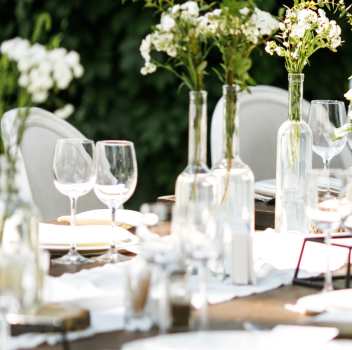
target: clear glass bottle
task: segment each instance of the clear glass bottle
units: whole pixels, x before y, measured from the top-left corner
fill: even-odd
[[[218,186],[218,191],[217,202],[225,209],[226,215],[229,225],[229,234],[225,235],[224,264],[225,274],[229,274],[231,282],[237,284],[248,284],[254,282],[250,261],[252,258],[252,249],[250,241],[250,235],[254,230],[254,175],[250,168],[241,159],[239,153],[239,117],[238,86],[233,86],[223,85],[223,148],[222,159],[212,167],[212,172],[217,180]]]
[[[311,129],[306,122],[302,120],[303,102],[303,88],[304,74],[289,74],[289,112],[288,119],[281,126],[278,131],[277,144],[276,183],[275,229],[276,232],[284,233],[288,232],[292,233],[309,234],[309,222],[305,212],[305,201],[306,183],[308,172],[312,167],[312,144],[313,138]]]
[[[190,91],[189,118],[189,129],[188,152],[188,164],[184,171],[179,175],[176,181],[175,196],[175,205],[179,208],[186,208],[190,201],[209,203],[210,208],[215,202],[216,196],[217,184],[206,163],[207,155],[207,91]]]
[[[238,100],[238,88],[234,86],[223,85],[223,114],[224,118],[223,127],[223,150],[222,159],[215,164],[212,168],[212,172],[217,180],[218,188],[217,202],[225,205],[230,222],[240,226],[245,225],[250,233],[254,230],[254,175],[250,168],[241,159],[239,153],[239,120],[238,111],[239,107]]]

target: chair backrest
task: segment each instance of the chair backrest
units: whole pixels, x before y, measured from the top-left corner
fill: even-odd
[[[262,85],[264,86],[256,86],[251,88],[251,94],[245,92],[239,95],[239,111],[240,125],[239,129],[240,149],[240,154],[241,158],[252,170],[257,181],[276,177],[276,163],[277,133],[280,126],[288,118],[288,91],[280,88]],[[211,128],[211,148],[212,166],[221,159],[222,154],[223,140],[222,130],[223,124],[223,102],[221,97],[213,113]],[[352,155],[349,148],[345,147],[339,155],[335,156],[331,163],[331,167],[347,168],[352,166]],[[310,107],[310,103],[305,99],[303,102],[303,119],[307,121]],[[313,168],[321,168],[323,165],[321,158],[313,153]]]
[[[68,138],[85,139],[84,135],[66,121],[58,118],[53,114],[40,108],[31,108],[26,121],[26,128],[21,143],[21,152],[31,191],[33,200],[39,208],[41,212],[43,221],[55,220],[60,216],[69,214],[70,210],[69,201],[68,197],[61,194],[54,186],[51,168],[56,142],[60,138]],[[77,212],[87,211],[87,210],[107,208],[95,195],[93,190],[86,195],[80,198],[77,203]],[[8,127],[16,120],[17,110],[12,110],[5,113],[2,119],[2,128],[5,138],[11,139],[11,131],[13,137],[15,128]]]

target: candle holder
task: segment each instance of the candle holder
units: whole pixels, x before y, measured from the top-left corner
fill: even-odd
[[[301,251],[297,267],[296,268],[293,280],[293,284],[296,284],[321,289],[324,285],[324,276],[320,276],[307,278],[298,278],[301,263],[304,252],[305,247],[307,242],[313,242],[317,244],[325,244],[324,240],[324,236],[321,235],[317,236],[304,238],[304,240]],[[345,280],[345,286],[334,286],[334,289],[341,289],[350,288],[351,277],[351,273],[350,269],[351,267],[351,263],[352,237],[344,235],[338,235],[332,237],[331,246],[334,246],[343,248],[348,249],[348,255],[347,270],[346,274],[340,275],[336,275],[332,277],[333,281]],[[350,245],[341,243],[341,245],[335,241],[340,239],[350,239],[351,241]]]

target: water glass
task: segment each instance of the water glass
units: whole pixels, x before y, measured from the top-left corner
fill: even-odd
[[[94,186],[94,191],[97,196],[103,203],[107,205],[111,213],[111,232],[110,247],[107,253],[97,258],[96,261],[109,262],[116,262],[128,260],[126,257],[118,253],[116,246],[116,241],[114,233],[115,221],[115,215],[117,208],[131,197],[135,190],[137,182],[137,164],[134,146],[133,142],[125,141],[98,141],[96,147],[96,182]]]
[[[312,100],[309,113],[308,122],[313,134],[313,151],[322,158],[325,170],[329,169],[331,159],[336,155],[340,153],[345,146],[347,140],[346,136],[336,141],[332,141],[332,136],[334,129],[343,126],[347,121],[345,105],[343,101],[327,100]],[[324,198],[330,198],[330,193],[328,188]]]
[[[149,302],[152,277],[152,270],[150,265],[144,262],[137,263],[126,265],[126,275],[125,302],[126,309],[125,320],[125,331],[147,331],[152,327],[153,323],[151,315]]]
[[[76,206],[78,198],[88,193],[93,188],[95,180],[94,167],[94,142],[90,140],[78,139],[59,139],[56,144],[52,168],[55,187],[63,194],[69,197],[71,206],[71,226],[74,234]],[[84,257],[77,252],[76,245],[76,241],[73,234],[69,252],[64,256],[51,261],[56,264],[76,265],[88,263],[93,263],[94,261]]]
[[[333,169],[324,170],[320,169],[315,169],[310,171],[308,181],[306,195],[306,212],[309,219],[314,226],[323,231],[325,238],[325,243],[327,247],[327,261],[324,286],[322,292],[327,292],[333,290],[332,278],[330,266],[331,234],[340,227],[345,215],[341,215],[341,202],[346,192],[346,177],[349,176],[349,170]],[[321,194],[328,188],[332,182],[334,185],[334,190],[330,192],[329,199]]]

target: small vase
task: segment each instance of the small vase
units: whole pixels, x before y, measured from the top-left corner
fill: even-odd
[[[230,243],[226,245],[225,256],[227,255],[228,264],[227,268],[232,282],[238,284],[245,284],[254,283],[254,278],[251,261],[252,257],[252,249],[250,235],[254,230],[254,175],[250,168],[241,159],[239,153],[239,118],[238,87],[233,86],[223,85],[223,148],[222,159],[212,167],[212,171],[218,183],[218,190],[217,201],[226,211],[231,230]]]
[[[281,126],[278,131],[277,144],[276,183],[275,231],[282,233],[289,233],[309,234],[309,222],[305,212],[305,203],[306,183],[309,170],[312,168],[312,142],[313,138],[311,129],[306,122],[302,120],[303,102],[303,88],[304,74],[289,74],[289,112],[288,119]]]
[[[190,91],[189,118],[188,160],[188,165],[178,177],[176,181],[175,196],[175,206],[181,210],[186,209],[190,201],[195,202],[200,202],[209,205],[209,209],[215,203],[216,197],[217,184],[206,163],[207,153],[207,91]]]

